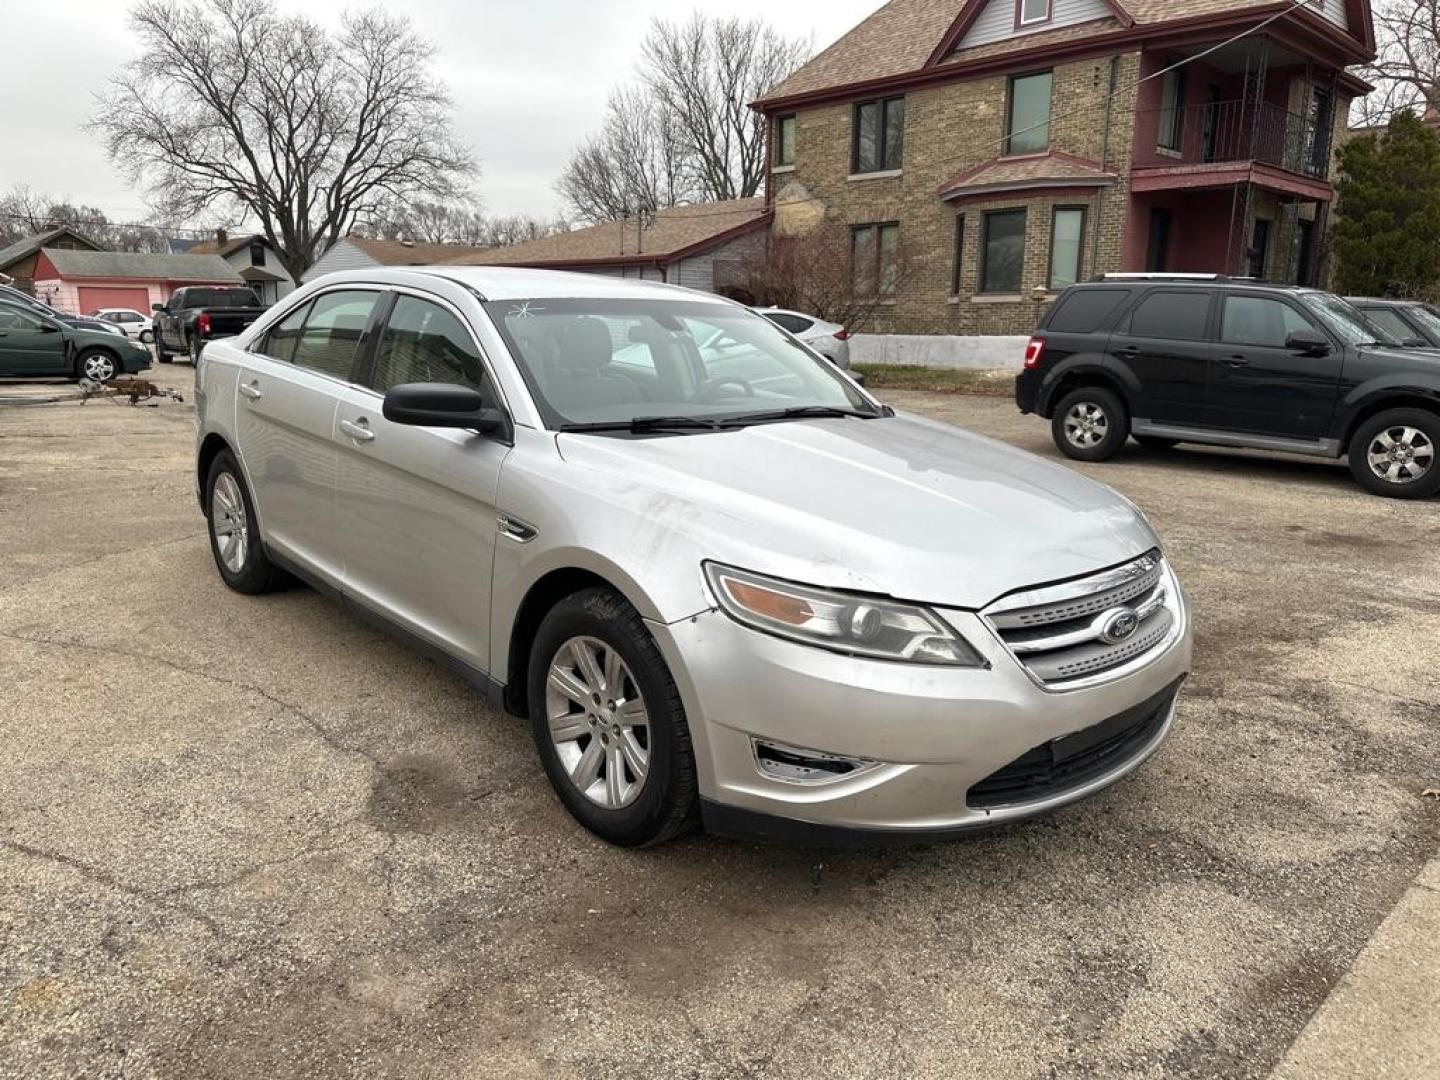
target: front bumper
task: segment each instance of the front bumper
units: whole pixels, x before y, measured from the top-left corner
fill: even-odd
[[[1173,643],[1140,668],[1120,678],[1082,689],[1057,693],[1036,683],[977,614],[952,610],[939,611],[990,663],[987,669],[931,668],[848,657],[751,631],[715,610],[674,625],[650,624],[686,702],[706,818],[717,831],[810,841],[832,836],[871,841],[924,840],[1034,817],[1087,797],[1124,778],[1159,748],[1175,723],[1174,695],[1190,667],[1192,638],[1188,600],[1180,593],[1181,628]],[[1008,804],[971,806],[970,789],[1036,749],[1112,721],[1146,703],[1155,703],[1164,713],[1119,755],[1069,785]],[[756,756],[756,739],[876,764],[850,775],[820,783],[784,782],[762,771]]]
[[[151,367],[152,359],[148,349],[142,352],[135,352],[127,353],[121,360],[121,369],[128,374],[136,374],[147,370]]]

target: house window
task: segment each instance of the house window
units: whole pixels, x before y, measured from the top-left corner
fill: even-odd
[[[794,166],[796,161],[796,115],[777,117],[775,129],[775,156],[774,165],[778,168]]]
[[[1017,28],[1040,24],[1050,21],[1052,14],[1052,0],[1017,0],[1017,11],[1016,24]]]
[[[1048,71],[1032,75],[1012,77],[1010,81],[1007,107],[1005,151],[1006,155],[1042,152],[1048,148],[1051,107],[1052,73]]]
[[[262,267],[266,265],[266,254],[264,242],[258,241],[251,242],[249,250],[251,266]]]
[[[855,107],[853,127],[852,172],[856,174],[902,169],[905,114],[905,98],[898,97],[861,103]]]
[[[1027,213],[1025,209],[989,212],[985,214],[980,285],[981,293],[1013,294],[1021,292],[1022,285]]]
[[[965,234],[965,218],[963,214],[956,217],[951,290],[951,296],[959,296],[961,289]]]
[[[1162,100],[1157,139],[1157,146],[1162,149],[1176,152],[1180,152],[1183,133],[1185,86],[1184,73],[1181,68],[1165,73],[1162,82]]]
[[[1051,292],[1058,292],[1078,282],[1081,276],[1086,211],[1081,207],[1057,207],[1053,213],[1049,278],[1048,283]]]
[[[898,222],[853,227],[851,240],[852,280],[855,296],[866,297],[894,298],[898,284],[898,263],[900,228]]]

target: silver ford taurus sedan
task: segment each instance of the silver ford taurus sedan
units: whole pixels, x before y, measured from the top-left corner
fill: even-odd
[[[939,423],[895,414],[786,332],[745,308],[703,293],[601,277],[518,270],[442,268],[333,274],[296,292],[239,337],[209,344],[197,373],[198,489],[219,574],[233,590],[258,595],[299,578],[331,592],[470,679],[495,703],[530,721],[541,760],[560,798],[585,828],[620,846],[655,844],[701,822],[716,832],[802,841],[926,839],[1036,815],[1100,791],[1132,771],[1166,739],[1192,651],[1188,603],[1143,516],[1123,497],[1058,465]]]

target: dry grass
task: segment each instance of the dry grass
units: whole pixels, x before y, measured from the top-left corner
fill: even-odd
[[[1007,370],[961,370],[908,365],[858,364],[854,369],[866,377],[867,387],[877,390],[910,390],[995,397],[1008,397],[1014,394],[1015,372]]]

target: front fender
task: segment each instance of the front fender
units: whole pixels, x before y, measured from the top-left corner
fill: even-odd
[[[1440,409],[1440,374],[1398,372],[1393,374],[1381,375],[1354,386],[1344,394],[1337,406],[1334,436],[1345,442],[1352,435],[1362,416],[1378,404],[1394,401],[1394,407],[1404,407],[1408,404]]]

